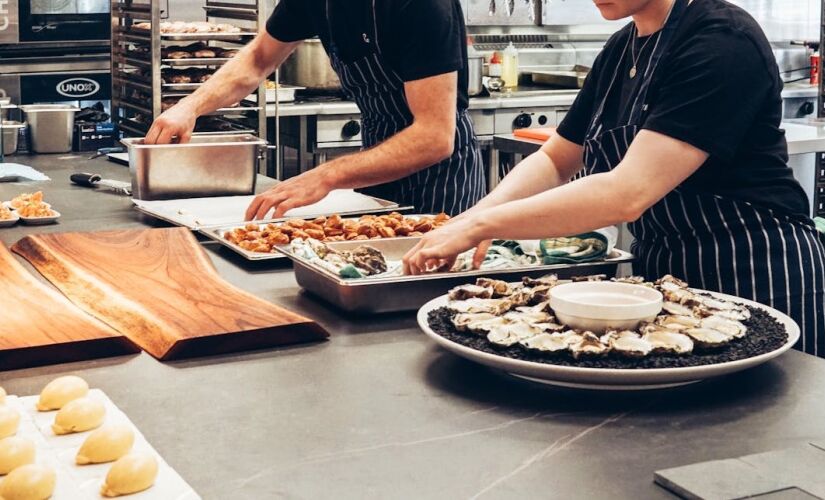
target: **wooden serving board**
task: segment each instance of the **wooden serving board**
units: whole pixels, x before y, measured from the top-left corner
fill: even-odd
[[[24,257],[75,304],[119,331],[155,357],[164,360],[246,350],[325,339],[328,335],[321,327],[309,319],[260,299],[227,283],[219,276],[205,252],[190,231],[184,228],[172,228],[78,233],[29,235],[14,245],[13,250]]]
[[[126,338],[110,327],[83,312],[58,292],[37,279],[18,262],[5,246],[0,243],[0,370],[6,370],[134,353],[141,351]]]

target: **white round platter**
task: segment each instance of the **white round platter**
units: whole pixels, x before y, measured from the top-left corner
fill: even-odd
[[[784,326],[788,334],[788,341],[776,350],[750,358],[735,361],[691,367],[643,369],[619,369],[572,367],[520,360],[480,351],[452,341],[436,333],[429,327],[428,318],[429,312],[447,305],[448,299],[446,295],[435,298],[423,306],[418,313],[418,322],[423,331],[439,345],[460,356],[487,366],[502,370],[515,376],[537,382],[560,386],[596,390],[638,390],[659,389],[683,385],[748,369],[764,363],[790,350],[800,337],[800,328],[790,317],[776,310],[755,302],[723,294],[694,290],[703,293],[708,293],[722,299],[760,309],[766,312]]]

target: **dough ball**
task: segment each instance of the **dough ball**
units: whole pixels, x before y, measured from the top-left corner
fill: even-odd
[[[41,391],[39,400],[37,404],[37,410],[43,411],[59,410],[69,402],[87,395],[89,390],[89,386],[85,380],[76,376],[64,376],[53,380]]]
[[[0,440],[0,475],[4,475],[8,474],[17,468],[25,465],[34,463],[36,454],[34,442],[26,438],[13,436]]]
[[[20,416],[18,412],[9,406],[0,405],[0,439],[15,435],[18,429],[20,420]]]
[[[126,455],[131,449],[134,443],[134,434],[131,428],[127,425],[119,424],[121,425],[108,425],[100,428],[91,433],[86,439],[80,448],[76,456],[76,463],[80,465],[112,462]]]
[[[54,470],[45,466],[34,464],[29,464],[17,468],[8,475],[0,484],[0,498],[7,500],[45,500],[51,497],[55,489],[56,475]]]
[[[58,435],[82,432],[97,428],[103,423],[106,411],[104,405],[100,402],[86,397],[70,401],[56,414],[54,423],[52,426],[54,433]]]
[[[132,453],[121,458],[114,463],[108,473],[101,489],[101,495],[108,497],[113,497],[135,493],[145,490],[153,485],[158,472],[158,463],[154,456],[148,453]]]

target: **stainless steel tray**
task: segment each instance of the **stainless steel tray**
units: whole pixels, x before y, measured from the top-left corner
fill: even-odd
[[[160,35],[162,40],[183,41],[197,41],[201,40],[205,41],[212,40],[233,41],[237,41],[247,37],[253,37],[257,34],[253,32],[238,32],[236,33],[161,33]],[[132,32],[140,33],[140,30],[135,30]]]
[[[531,71],[533,83],[536,84],[550,85],[567,88],[582,88],[586,78],[590,71],[589,67],[577,65],[569,69],[557,70]]]
[[[217,66],[222,65],[229,61],[229,58],[194,58],[174,59],[166,58],[161,60],[162,64],[173,67],[184,66],[184,67],[197,66]]]
[[[257,175],[258,160],[264,152],[266,142],[250,134],[228,134],[220,136],[194,137],[187,144],[146,145],[141,138],[124,139],[120,141],[128,148],[134,199],[151,200],[213,196],[250,194],[254,192]]]
[[[236,244],[227,240],[222,236],[225,232],[246,226],[247,222],[237,224],[203,227],[199,228],[198,232],[203,235],[234,251],[248,260],[255,261],[282,259],[288,257],[281,250],[269,253],[253,252],[244,249]],[[389,204],[386,208],[375,210],[356,211],[344,212],[337,212],[337,214],[346,219],[363,215],[374,214],[380,214],[394,212],[405,212],[413,209],[411,206],[405,207],[400,207],[394,206],[393,202],[376,198],[374,198],[376,201]],[[259,221],[255,221],[256,224],[281,223],[296,218],[295,217],[283,218]],[[319,214],[315,216],[297,217],[298,219],[309,220],[322,216],[328,216],[332,214]],[[378,241],[380,240],[357,240],[361,244]],[[417,238],[391,238],[394,239],[419,239]],[[405,214],[406,217],[411,217],[412,215]]]
[[[605,261],[576,264],[542,265],[502,270],[478,270],[450,273],[438,273],[416,276],[402,276],[381,278],[345,279],[292,253],[287,245],[277,248],[293,261],[296,280],[301,287],[340,309],[348,312],[372,314],[416,310],[431,299],[446,293],[455,286],[472,282],[476,277],[487,276],[506,281],[519,281],[523,276],[538,277],[552,273],[564,278],[583,275],[603,274],[615,277],[619,264],[632,262],[634,258],[632,254],[615,248]],[[382,251],[388,260],[398,260],[418,242],[421,238],[397,238],[391,239],[328,243],[330,247],[340,250],[349,250],[363,244],[368,244]]]

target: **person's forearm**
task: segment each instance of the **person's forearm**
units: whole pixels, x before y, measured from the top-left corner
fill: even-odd
[[[414,124],[373,148],[335,159],[318,167],[333,189],[356,189],[394,181],[408,176],[418,171],[436,164],[453,154],[455,128],[448,132],[444,131],[436,132],[437,128],[415,123]]]
[[[617,182],[616,176],[610,173],[592,175],[549,191],[526,198],[508,202],[474,214],[479,222],[479,239],[535,239],[568,236],[634,220],[641,214],[642,207],[630,201],[639,197],[637,191],[641,186]]]
[[[195,92],[180,102],[189,107],[198,116],[212,112],[219,108],[231,106],[239,102],[253,91],[283,60],[264,60],[256,50],[254,42],[243,49],[222,67]]]

